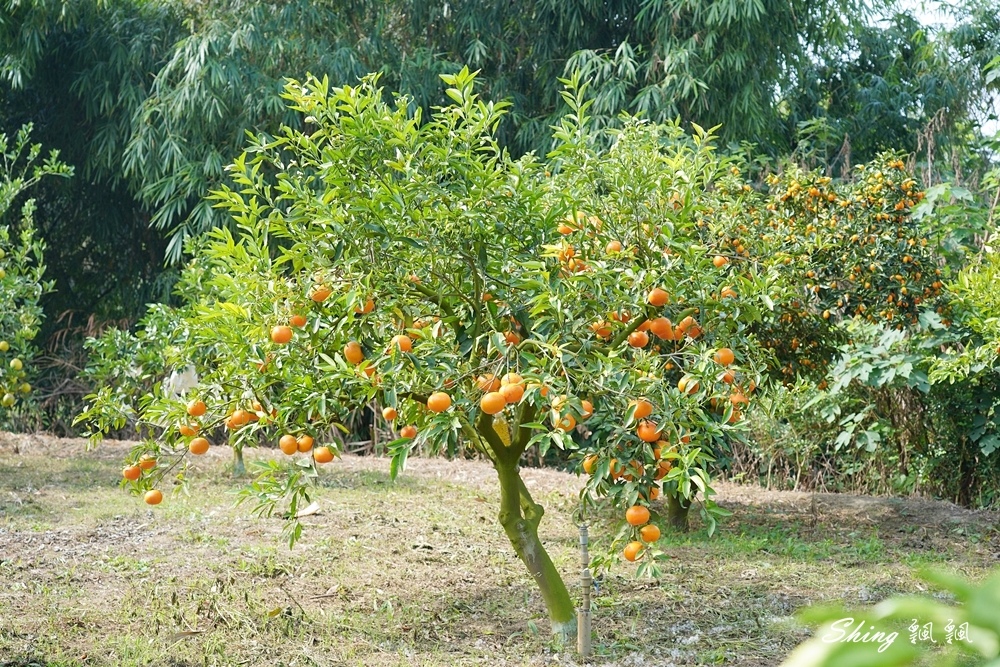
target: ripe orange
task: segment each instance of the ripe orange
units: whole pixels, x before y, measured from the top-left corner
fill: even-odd
[[[361,363],[364,359],[364,355],[360,344],[355,341],[350,341],[345,346],[343,352],[345,359],[350,363],[355,365]]]
[[[608,242],[605,249],[607,254],[615,254],[621,252],[623,248],[621,241],[613,240]]]
[[[332,291],[328,286],[320,284],[313,287],[310,293],[310,298],[315,302],[323,302],[331,295]]]
[[[144,500],[147,504],[152,505],[157,505],[162,502],[163,496],[162,492],[155,489],[148,491],[144,494]]]
[[[231,414],[231,420],[234,426],[240,427],[250,422],[250,414],[246,410],[238,409]]]
[[[582,464],[582,468],[586,474],[590,475],[594,473],[596,469],[598,461],[598,455],[592,454],[585,457]]]
[[[483,412],[490,415],[496,414],[502,411],[506,405],[507,401],[502,393],[494,391],[484,394],[480,401],[480,406]]]
[[[660,480],[664,477],[669,473],[673,466],[672,461],[668,459],[660,461],[657,469],[654,475],[654,479]]]
[[[637,434],[639,438],[645,442],[654,442],[660,439],[662,430],[655,422],[643,420],[637,428]]]
[[[721,268],[729,263],[729,259],[724,256],[720,255],[716,255],[712,261],[713,265],[717,268]]]
[[[569,225],[565,223],[561,223],[557,228],[560,234],[564,235],[568,235],[574,232],[576,230]]]
[[[643,331],[637,331],[632,332],[628,337],[628,341],[629,345],[636,348],[640,348],[646,346],[649,342],[649,335]]]
[[[604,321],[596,322],[590,325],[590,327],[597,337],[604,339],[610,338],[612,334],[612,327],[608,322]]]
[[[507,331],[504,335],[505,341],[510,345],[518,345],[521,340],[520,336],[516,333],[512,331]]]
[[[689,375],[686,375],[678,381],[678,389],[683,393],[691,395],[697,393],[700,387],[699,383],[696,379]]]
[[[577,424],[575,417],[571,414],[568,413],[563,415],[556,425],[557,428],[565,432],[570,432]]]
[[[582,409],[581,418],[584,420],[588,419],[592,415],[594,411],[594,407],[592,403],[586,399],[582,399],[581,404]]]
[[[354,313],[363,315],[371,313],[375,307],[374,300],[371,298],[367,298],[363,305],[356,305],[354,309]]]
[[[652,524],[644,526],[640,529],[640,535],[642,540],[647,543],[652,543],[657,541],[661,537],[661,532],[659,528]]]
[[[334,456],[332,451],[328,446],[323,446],[317,448],[314,452],[313,457],[316,462],[320,464],[324,464],[333,461]]]
[[[312,449],[314,441],[313,437],[305,433],[296,440],[297,451],[304,453],[309,451]]]
[[[501,386],[499,392],[503,397],[507,403],[518,403],[523,397],[525,389],[523,383],[518,383],[514,384],[509,384]]]
[[[667,340],[671,339],[673,335],[672,323],[667,317],[658,317],[650,321],[649,329],[653,334],[662,339]]]
[[[271,328],[270,336],[272,341],[277,344],[286,344],[292,340],[293,332],[290,327],[283,325],[279,325]]]
[[[653,485],[650,490],[649,495],[650,501],[654,501],[659,497],[660,493],[660,487]]]
[[[741,390],[737,389],[730,397],[731,402],[735,407],[741,404],[745,405],[749,405],[749,401],[745,394]]]
[[[696,324],[696,320],[690,315],[683,318],[677,325],[676,330],[681,332],[682,334],[686,332],[690,328]]]
[[[742,419],[742,415],[740,410],[738,407],[734,407],[734,408],[727,423],[734,424]]]
[[[156,458],[151,456],[144,456],[139,459],[138,465],[141,469],[147,471],[152,469],[156,466],[157,462]]]
[[[730,366],[735,360],[735,356],[733,351],[729,348],[724,347],[717,350],[714,355],[715,362],[723,366]]]
[[[737,298],[737,293],[730,287],[724,287],[720,293],[720,298]]]
[[[648,332],[650,328],[650,321],[647,319],[642,322],[637,328],[636,331]]]
[[[726,370],[720,378],[722,382],[732,385],[735,380],[735,374],[730,370]]]
[[[202,416],[206,413],[207,407],[203,401],[199,400],[193,400],[187,404],[187,413],[191,416],[198,417]]]
[[[703,331],[697,324],[692,326],[686,331],[686,335],[693,339],[697,339],[698,337],[702,335]]]
[[[669,301],[669,294],[664,290],[658,287],[651,289],[647,295],[647,302],[654,307],[662,307]]]
[[[504,386],[514,384],[519,384],[523,383],[523,378],[516,373],[506,373],[501,379],[501,385]]]
[[[629,403],[635,405],[634,418],[638,420],[648,417],[653,412],[653,405],[646,400],[641,398]]]
[[[197,425],[181,424],[178,428],[179,433],[183,436],[188,437],[193,436],[197,434],[199,430],[199,426]]]
[[[382,410],[382,417],[388,421],[392,421],[396,419],[398,415],[397,410],[393,407],[389,406]]]
[[[299,314],[295,314],[290,317],[289,322],[290,326],[301,328],[305,326],[307,322],[307,318],[303,315]]]
[[[123,471],[123,476],[126,480],[133,481],[138,480],[142,473],[142,469],[137,465],[132,465],[124,468]]]
[[[640,553],[644,547],[642,543],[638,541],[633,541],[628,544],[623,551],[623,555],[626,560],[630,562],[636,561]]]
[[[202,455],[208,452],[210,445],[209,441],[203,437],[196,437],[189,443],[189,452],[194,455]]]
[[[279,447],[284,454],[288,455],[293,455],[298,451],[296,437],[290,434],[284,434],[279,440]]]
[[[451,406],[452,402],[450,395],[445,392],[438,391],[433,393],[428,397],[427,404],[428,409],[436,413],[440,413],[446,410]]]
[[[634,505],[627,510],[625,516],[628,523],[633,526],[641,526],[648,523],[650,519],[650,513],[648,509],[640,505]]]
[[[417,430],[415,426],[411,425],[408,425],[403,427],[400,431],[400,437],[402,438],[411,439],[417,436]]]
[[[477,378],[477,386],[482,390],[486,392],[495,392],[499,390],[501,386],[501,381],[492,374],[486,374]]]
[[[395,335],[392,340],[392,344],[398,348],[402,352],[408,352],[412,351],[412,341],[410,337],[406,335]]]

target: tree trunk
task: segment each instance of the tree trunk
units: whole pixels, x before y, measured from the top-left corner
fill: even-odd
[[[688,517],[691,503],[672,494],[665,494],[667,505],[667,516],[668,524],[674,529],[681,532],[688,532],[689,528],[689,524]]]
[[[233,447],[234,456],[233,459],[233,477],[243,477],[246,472],[243,456],[242,447]]]
[[[515,551],[526,567],[540,590],[551,620],[552,632],[566,640],[572,640],[576,633],[576,618],[573,604],[565,584],[539,539],[536,531],[545,510],[533,501],[520,477],[518,464],[495,462],[501,489],[501,499],[499,519]]]

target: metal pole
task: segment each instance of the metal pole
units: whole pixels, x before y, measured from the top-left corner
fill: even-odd
[[[582,572],[581,576],[582,594],[581,606],[578,612],[578,653],[585,659],[591,656],[592,651],[591,642],[591,596],[593,580],[589,566],[590,560],[588,548],[589,542],[588,529],[586,523],[580,523],[580,541]]]

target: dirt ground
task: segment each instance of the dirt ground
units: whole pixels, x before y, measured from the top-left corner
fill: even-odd
[[[344,456],[326,467],[316,492],[320,513],[307,517],[303,539],[289,551],[280,518],[256,518],[247,506],[233,507],[234,493],[242,484],[226,475],[227,449],[215,446],[192,470],[189,496],[167,493],[162,505],[151,509],[118,487],[121,464],[132,443],[107,443],[85,452],[85,441],[0,434],[0,666],[40,665],[576,665],[573,648],[552,641],[540,600],[496,522],[498,488],[491,467],[481,462],[413,458],[398,481],[390,483],[386,459]],[[914,573],[923,566],[946,568],[977,579],[1000,564],[1000,516],[935,501],[770,491],[720,483],[718,503],[734,513],[711,539],[702,531],[664,537],[659,545],[669,558],[659,579],[636,579],[633,566],[619,565],[600,580],[594,597],[595,665],[774,665],[810,632],[793,619],[795,610],[814,603],[871,604],[892,594],[928,590]],[[577,476],[553,470],[526,469],[526,485],[547,510],[540,533],[576,598],[580,557],[572,517],[581,483]],[[598,521],[590,528],[598,551],[614,537],[611,522]],[[248,455],[248,462],[275,454],[267,450]]]

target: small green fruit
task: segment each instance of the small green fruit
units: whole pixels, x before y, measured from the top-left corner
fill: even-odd
[[[10,368],[14,370],[14,371],[18,371],[22,370],[23,366],[23,362],[18,358],[13,358],[10,363]]]
[[[10,347],[10,345],[7,341],[3,340],[5,341],[0,341],[0,352],[5,352],[9,351]]]
[[[25,382],[20,385],[19,390],[23,393],[27,394],[31,391],[32,387],[29,383]]]
[[[0,280],[4,279],[6,276],[6,271],[2,268],[0,268]]]
[[[0,250],[0,259],[2,259],[4,258],[6,253],[5,252],[1,247]]]
[[[14,395],[10,393],[6,393],[0,401],[0,405],[7,407],[11,407],[15,404],[15,400],[16,400]]]

